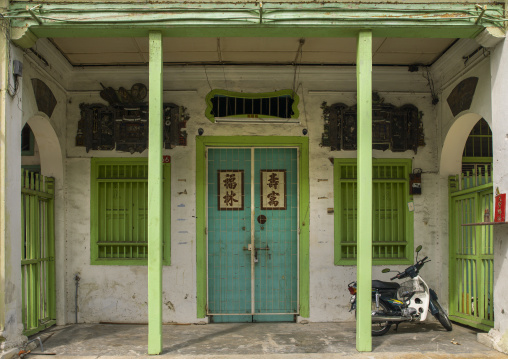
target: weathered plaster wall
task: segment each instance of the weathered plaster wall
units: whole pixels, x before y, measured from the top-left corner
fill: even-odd
[[[4,223],[1,243],[2,266],[0,277],[3,282],[3,302],[1,306],[3,320],[1,336],[5,338],[5,343],[0,343],[0,349],[8,349],[21,343],[24,338],[22,334],[23,328],[21,312],[22,307],[21,296],[21,275],[20,264],[21,258],[20,231],[21,225],[20,221],[21,203],[20,199],[21,187],[20,177],[21,147],[21,122],[22,112],[19,105],[23,95],[23,89],[20,82],[17,93],[13,96],[14,88],[14,83],[12,75],[8,82],[11,86],[5,100],[6,109],[5,123],[2,129],[2,154],[5,160],[1,176],[5,187],[1,204]],[[10,56],[10,63],[14,60],[22,60],[22,52],[12,46],[8,45],[10,49],[6,49]]]
[[[165,101],[187,106],[190,119],[187,125],[188,146],[165,151],[172,159],[172,265],[164,268],[164,322],[196,322],[195,273],[195,138],[198,128],[203,128],[205,135],[277,135],[302,136],[302,129],[307,128],[310,141],[310,198],[311,212],[310,235],[310,321],[335,321],[353,319],[348,310],[347,283],[356,279],[356,267],[333,265],[333,215],[327,214],[327,208],[333,207],[333,168],[328,157],[355,157],[355,152],[331,152],[328,148],[320,146],[323,125],[321,105],[324,100],[328,103],[343,102],[349,105],[356,104],[356,77],[354,68],[344,67],[332,68],[324,67],[302,68],[297,71],[297,83],[300,100],[300,124],[212,124],[204,116],[205,106],[204,98],[211,88],[220,88],[234,91],[253,92],[273,91],[292,87],[295,73],[293,67],[208,67],[205,72],[203,67],[166,68],[164,77]],[[66,241],[67,270],[66,277],[68,319],[74,321],[74,273],[80,273],[79,322],[115,321],[126,322],[146,322],[146,289],[146,267],[90,266],[90,225],[89,221],[90,157],[143,156],[147,153],[133,155],[108,151],[90,151],[74,146],[80,103],[102,102],[99,96],[100,82],[115,88],[122,86],[128,88],[135,82],[147,83],[147,68],[124,69],[97,68],[85,70],[76,69],[69,81],[68,115],[66,144],[67,148],[66,188],[67,204]],[[426,147],[419,148],[417,156],[413,152],[399,153],[374,151],[374,157],[413,158],[413,167],[423,169],[423,196],[415,196],[415,245],[423,244],[425,254],[441,265],[447,262],[446,252],[435,246],[442,219],[438,215],[441,202],[440,194],[443,190],[438,175],[438,138],[436,134],[436,112],[428,92],[427,82],[421,73],[409,73],[406,68],[377,68],[374,72],[374,88],[387,102],[398,106],[408,103],[416,105],[423,113]],[[447,283],[438,266],[427,266],[422,274],[439,293],[447,292]],[[380,275],[381,267],[374,267],[373,272],[374,278],[387,279],[389,275]]]
[[[494,176],[494,188],[498,188],[501,193],[508,193],[508,174],[506,170],[506,154],[508,150],[508,110],[508,104],[506,100],[508,93],[508,46],[505,41],[492,50],[492,58],[491,62],[492,70],[492,104],[493,112],[492,114]],[[504,351],[508,353],[508,341],[507,337],[508,329],[508,310],[506,298],[508,297],[508,286],[506,286],[506,273],[508,273],[508,226],[504,225],[494,227],[494,307],[495,329],[499,330],[504,337]]]

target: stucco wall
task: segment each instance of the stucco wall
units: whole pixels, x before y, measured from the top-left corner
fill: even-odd
[[[19,179],[21,154],[19,150],[21,146],[21,122],[22,110],[18,107],[23,95],[23,90],[21,84],[14,90],[14,78],[8,79],[10,86],[8,91],[10,95],[6,95],[5,106],[5,124],[2,124],[2,135],[0,139],[2,149],[1,152],[5,159],[4,165],[0,174],[4,185],[1,204],[5,227],[1,226],[3,232],[0,238],[1,263],[0,276],[3,282],[3,292],[1,296],[2,302],[0,306],[2,322],[0,336],[5,338],[5,342],[0,343],[0,349],[8,349],[21,343],[24,338],[22,334],[23,326],[21,312],[22,305],[21,300],[21,272],[19,263],[21,262],[21,246],[19,241],[20,227],[20,220],[21,202],[16,194],[21,192],[21,183]],[[10,62],[22,59],[22,52],[8,44],[4,51],[8,52]]]
[[[500,193],[504,193],[508,192],[508,176],[505,170],[506,156],[508,149],[508,123],[506,119],[508,115],[508,105],[506,98],[508,91],[508,68],[506,64],[508,63],[508,47],[505,40],[493,50],[492,61],[492,81],[493,135],[493,144],[494,150],[493,154],[494,168],[494,188],[499,188]],[[495,254],[494,263],[494,302],[495,328],[503,334],[507,334],[508,328],[508,309],[506,299],[508,296],[508,286],[505,285],[506,281],[506,274],[508,271],[508,240],[508,229],[506,225],[498,226],[494,229],[494,250]],[[504,335],[504,351],[508,352],[508,345]]]
[[[221,88],[233,91],[254,92],[272,91],[292,87],[295,72],[293,67],[207,67],[206,72],[203,67],[165,68],[164,77],[165,101],[185,106],[191,118],[187,124],[188,146],[165,151],[172,159],[172,265],[164,268],[164,322],[195,322],[203,320],[196,317],[195,226],[195,138],[198,128],[203,128],[205,135],[275,135],[302,136],[302,130],[307,127],[310,141],[310,321],[335,321],[353,319],[348,307],[347,283],[356,279],[356,268],[349,266],[333,266],[333,215],[327,214],[327,208],[333,207],[333,168],[329,157],[355,157],[356,153],[347,151],[333,152],[320,144],[324,126],[321,107],[323,100],[329,104],[341,102],[351,105],[356,103],[356,75],[353,67],[316,67],[299,69],[297,73],[298,93],[300,97],[300,124],[211,124],[204,115],[206,105],[204,98],[211,88]],[[79,273],[81,277],[79,292],[79,322],[113,321],[124,322],[146,322],[147,275],[145,267],[123,266],[90,266],[90,157],[145,157],[147,152],[133,155],[111,151],[91,151],[87,154],[84,148],[74,146],[80,103],[102,102],[99,96],[100,82],[115,88],[122,86],[128,88],[135,82],[147,83],[147,68],[76,70],[69,82],[70,90],[68,100],[66,150],[67,155],[66,180],[67,215],[66,228],[67,247],[66,251],[67,267],[65,282],[67,290],[67,320],[74,321],[74,274]],[[423,168],[423,196],[415,196],[415,246],[422,243],[425,254],[432,258],[435,265],[426,267],[422,274],[446,301],[447,283],[439,269],[447,262],[446,242],[437,238],[442,220],[438,213],[448,187],[443,188],[438,176],[438,146],[436,110],[432,104],[426,81],[420,73],[409,73],[406,68],[375,68],[373,88],[388,102],[398,106],[408,103],[416,105],[423,114],[426,147],[419,147],[417,156],[411,151],[403,153],[374,151],[375,158],[413,158],[413,168]],[[390,276],[379,273],[382,267],[373,267],[374,278],[386,279]]]

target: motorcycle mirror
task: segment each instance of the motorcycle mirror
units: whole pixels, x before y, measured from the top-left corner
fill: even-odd
[[[390,269],[388,268],[384,268],[382,271],[382,273],[386,273],[390,272]]]
[[[422,245],[420,245],[416,248],[415,252],[418,253],[421,251],[422,247]]]

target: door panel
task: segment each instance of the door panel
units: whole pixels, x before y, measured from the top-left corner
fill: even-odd
[[[297,307],[297,210],[297,149],[268,148],[268,149],[255,149],[255,188],[260,193],[255,195],[255,219],[254,223],[256,248],[270,248],[258,251],[258,262],[255,266],[255,313],[297,313]],[[270,196],[271,191],[279,193],[285,192],[285,209],[262,209],[261,202],[261,191],[264,196]],[[255,315],[253,321],[292,321],[294,315]],[[280,186],[264,184],[268,191],[262,191],[262,170],[281,170],[272,172],[273,178],[279,182]],[[267,218],[265,224],[260,224],[257,219],[261,214]],[[278,202],[283,202],[283,196],[277,196]],[[285,181],[282,180],[282,173],[285,173]],[[285,191],[282,185],[281,181],[285,182]],[[280,208],[282,203],[275,207]]]
[[[251,253],[246,249],[251,240],[251,149],[209,149],[208,154],[208,309],[209,313],[224,314],[214,316],[214,322],[248,322],[252,320],[251,315],[230,316],[232,314],[251,313]],[[243,197],[236,200],[243,200],[243,209],[225,209],[219,210],[219,206],[225,204],[219,193],[219,171],[225,170],[243,171]],[[231,188],[226,192],[230,194],[241,185],[239,178],[235,178],[236,188]]]
[[[298,175],[297,150],[292,148],[220,149],[208,149],[208,312],[214,322],[273,321],[293,321],[298,311],[298,249],[297,245]],[[264,220],[258,220],[262,215]]]

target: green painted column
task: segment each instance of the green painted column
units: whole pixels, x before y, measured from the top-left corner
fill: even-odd
[[[162,254],[163,224],[162,220],[163,210],[163,188],[162,127],[163,80],[162,71],[163,62],[162,55],[162,32],[150,32],[149,38],[149,128],[148,179],[148,324],[148,354],[160,354],[162,350]]]
[[[357,134],[358,162],[358,177],[357,232],[358,253],[357,272],[357,327],[356,346],[358,351],[372,351],[371,324],[371,296],[372,264],[372,31],[363,31],[358,34],[357,49],[357,112],[358,130]]]

